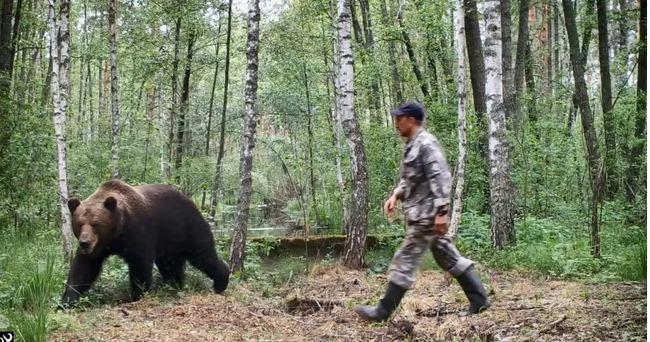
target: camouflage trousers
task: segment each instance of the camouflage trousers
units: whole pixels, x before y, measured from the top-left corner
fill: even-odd
[[[401,287],[406,289],[410,288],[415,280],[416,272],[421,264],[427,252],[431,251],[436,262],[442,269],[449,272],[455,277],[459,276],[469,267],[474,263],[472,261],[460,255],[452,238],[444,235],[438,235],[433,232],[433,222],[430,220],[408,221],[406,234],[405,238],[399,250],[395,253],[388,271],[388,277],[390,281]]]

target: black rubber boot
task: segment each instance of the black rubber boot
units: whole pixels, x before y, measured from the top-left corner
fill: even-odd
[[[469,308],[458,315],[462,316],[476,314],[490,307],[491,304],[489,303],[487,293],[474,266],[472,265],[463,273],[457,277],[459,283],[467,297],[470,303]]]
[[[364,319],[374,322],[379,322],[386,321],[399,305],[407,290],[391,282],[389,282],[386,294],[382,300],[375,306],[356,306],[353,310]]]

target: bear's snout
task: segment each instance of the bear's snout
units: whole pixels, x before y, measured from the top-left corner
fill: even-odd
[[[82,227],[82,230],[79,237],[79,249],[82,254],[91,254],[95,247],[97,240],[95,235],[92,230],[92,227],[86,226]]]

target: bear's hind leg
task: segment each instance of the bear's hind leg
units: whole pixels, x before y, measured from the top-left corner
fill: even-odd
[[[230,272],[228,266],[223,261],[218,258],[214,248],[204,248],[204,249],[193,253],[190,255],[189,260],[192,265],[204,273],[213,280],[213,287],[216,293],[224,292],[228,285]]]
[[[180,257],[160,257],[156,259],[156,264],[164,282],[178,289],[182,289],[184,282],[184,276],[185,266],[186,262],[184,258]]]

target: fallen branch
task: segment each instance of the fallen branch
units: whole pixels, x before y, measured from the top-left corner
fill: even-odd
[[[538,332],[538,335],[543,333],[549,331],[559,324],[566,320],[567,316],[565,313],[561,318],[554,321],[549,324]]]

